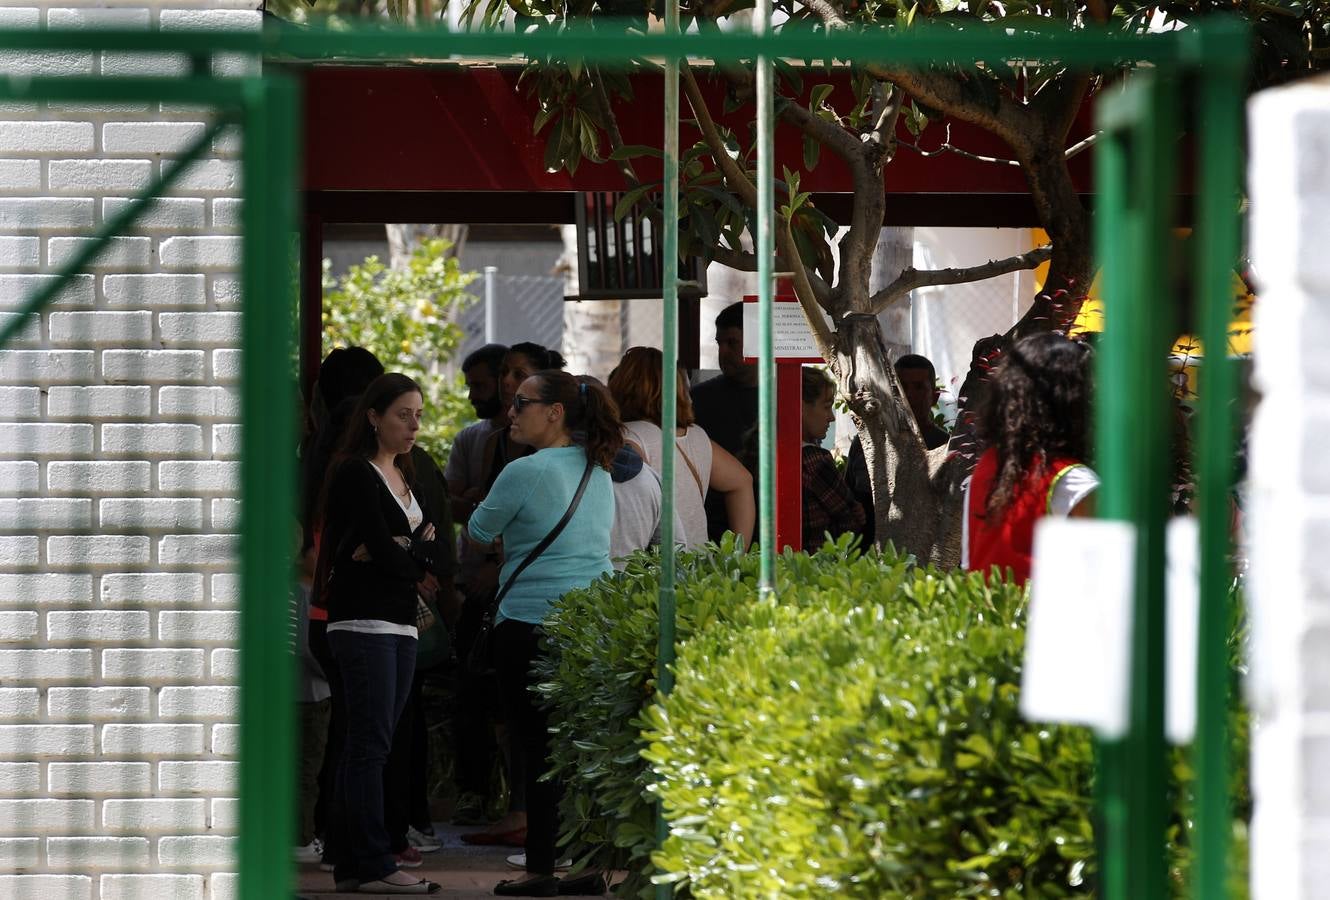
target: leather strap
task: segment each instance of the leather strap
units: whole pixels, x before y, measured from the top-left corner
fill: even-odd
[[[676,440],[676,446],[679,452],[687,466],[698,488],[700,494],[705,500],[706,490],[697,468],[681,444]]]

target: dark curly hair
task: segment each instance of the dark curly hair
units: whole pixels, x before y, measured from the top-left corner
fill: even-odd
[[[1011,502],[1019,486],[1028,477],[1042,475],[1054,458],[1088,459],[1091,376],[1091,352],[1089,346],[1052,332],[1024,338],[1009,346],[989,388],[987,401],[978,421],[979,435],[997,451],[997,472],[984,506],[987,515],[998,516]]]

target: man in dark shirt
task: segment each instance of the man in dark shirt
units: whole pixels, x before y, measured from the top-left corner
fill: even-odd
[[[758,397],[756,364],[744,362],[743,341],[743,302],[736,302],[726,307],[715,319],[716,337],[721,374],[692,387],[691,396],[695,420],[715,443],[742,461],[748,460],[743,447],[745,436],[756,425]],[[709,538],[717,541],[729,526],[722,496],[708,491],[706,502]]]

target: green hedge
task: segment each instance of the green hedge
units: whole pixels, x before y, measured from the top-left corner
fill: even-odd
[[[626,572],[566,596],[546,625],[551,653],[544,665],[541,689],[552,706],[556,774],[566,782],[565,832],[575,856],[591,865],[629,869],[622,896],[649,896],[653,874],[698,897],[1057,897],[1093,895],[1093,750],[1084,729],[1029,724],[1018,716],[1017,703],[1026,597],[1024,590],[973,576],[919,568],[889,554],[861,556],[844,541],[814,554],[787,554],[778,561],[779,604],[756,601],[757,559],[725,547],[681,557],[678,594],[680,653],[675,691],[663,705],[654,705],[657,573],[647,557],[636,558]],[[1187,822],[1177,816],[1170,851],[1176,885],[1184,881]],[[654,840],[652,791],[664,800],[672,835],[658,852]],[[1240,815],[1248,813],[1244,767],[1235,773]],[[1245,760],[1245,721],[1238,720],[1237,754]],[[1187,776],[1179,753],[1173,774]]]

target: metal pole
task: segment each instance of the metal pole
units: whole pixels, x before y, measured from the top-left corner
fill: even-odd
[[[676,632],[676,561],[674,528],[675,472],[674,434],[677,426],[676,386],[678,374],[678,174],[679,86],[680,61],[678,57],[668,56],[664,66],[664,106],[662,255],[663,308],[661,446],[662,507],[660,521],[660,545],[661,567],[658,607],[657,690],[662,696],[672,691]],[[669,34],[677,33],[679,28],[678,0],[668,0],[664,7],[665,31]],[[670,832],[662,808],[658,805],[656,811],[656,845],[662,847]],[[655,890],[656,900],[669,900],[672,894],[671,885],[661,884]]]
[[[1199,900],[1219,900],[1227,895],[1228,859],[1231,829],[1228,716],[1231,672],[1228,641],[1231,618],[1229,591],[1232,576],[1230,562],[1230,492],[1234,475],[1235,404],[1238,391],[1235,368],[1228,355],[1228,327],[1233,304],[1233,271],[1240,244],[1239,195],[1246,51],[1245,28],[1221,27],[1202,36],[1213,49],[1210,59],[1225,62],[1207,70],[1206,77],[1195,80],[1199,90],[1197,228],[1194,240],[1196,299],[1200,312],[1204,359],[1201,368],[1196,462],[1200,544],[1200,606],[1198,630],[1197,727],[1193,755],[1195,778],[1195,869],[1191,895]]]
[[[493,266],[485,266],[483,270],[484,298],[484,339],[486,344],[496,343],[496,322],[495,295],[497,267]]]
[[[764,54],[757,57],[756,85],[757,95],[757,189],[758,195],[756,249],[758,268],[758,311],[759,333],[758,366],[758,470],[758,536],[760,544],[759,597],[766,598],[774,597],[776,544],[774,499],[776,398],[773,344],[773,281],[774,259],[773,223],[774,214],[773,69],[771,56]],[[771,0],[757,0],[753,21],[754,33],[764,37],[770,30]]]
[[[285,76],[271,74],[247,82],[242,166],[245,195],[243,211],[243,339],[240,567],[241,589],[241,677],[239,895],[243,900],[258,900],[291,895],[294,887],[291,856],[295,808],[294,669],[289,640],[293,579],[291,530],[295,519],[295,429],[293,399],[291,277],[294,267],[296,129],[299,118],[295,84]]]

